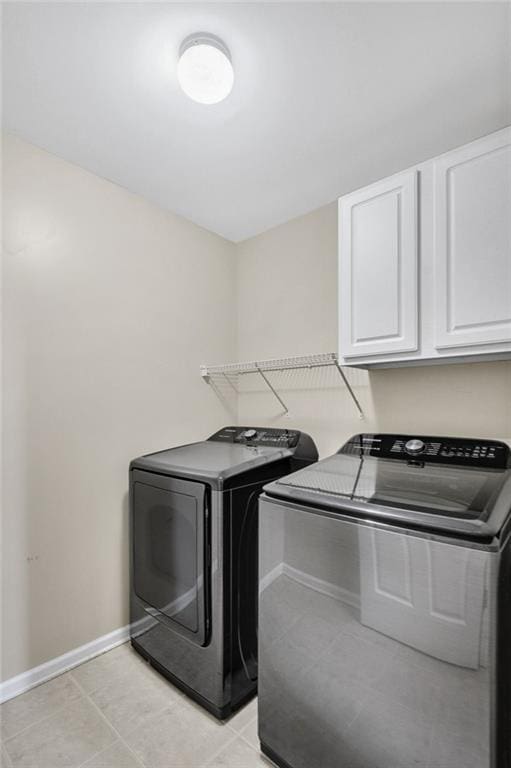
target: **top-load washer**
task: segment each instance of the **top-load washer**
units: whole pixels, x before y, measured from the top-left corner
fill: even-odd
[[[131,640],[133,647],[169,679],[219,718],[228,716],[255,694],[257,687],[258,496],[264,484],[317,460],[317,450],[311,438],[299,430],[227,426],[203,441],[136,458],[130,465],[130,514],[131,554],[130,583]]]
[[[511,456],[508,444],[494,440],[386,434],[357,434],[335,455],[266,486],[260,503],[259,724],[263,752],[284,768],[511,768]]]

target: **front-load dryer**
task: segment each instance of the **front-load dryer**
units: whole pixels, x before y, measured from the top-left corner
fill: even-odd
[[[258,498],[264,484],[316,461],[318,457],[316,446],[308,434],[295,430],[230,426],[222,429],[206,440],[136,458],[130,465],[130,593],[131,640],[133,647],[172,682],[219,718],[228,717],[257,692]]]

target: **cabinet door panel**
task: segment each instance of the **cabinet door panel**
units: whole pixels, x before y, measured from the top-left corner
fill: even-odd
[[[374,354],[403,352],[417,350],[417,171],[408,171],[339,199],[340,285],[340,352],[343,357],[366,356]]]
[[[437,348],[444,348],[511,341],[511,132],[504,131],[445,155],[435,162],[435,220],[436,230],[434,264],[435,292],[435,344]]]

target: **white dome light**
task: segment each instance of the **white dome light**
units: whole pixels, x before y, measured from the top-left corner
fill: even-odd
[[[179,82],[183,91],[194,101],[205,104],[215,104],[226,98],[232,90],[234,74],[229,51],[222,41],[212,35],[200,33],[188,37],[181,46],[177,72]]]

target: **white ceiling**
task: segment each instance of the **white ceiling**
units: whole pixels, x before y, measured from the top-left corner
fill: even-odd
[[[187,3],[4,3],[4,75],[3,116],[5,129],[237,242],[324,204],[357,187],[511,123],[511,5],[507,3]],[[236,78],[232,95],[220,105],[202,106],[187,99],[176,83],[176,52],[184,36],[203,30],[220,36],[231,49]]]

